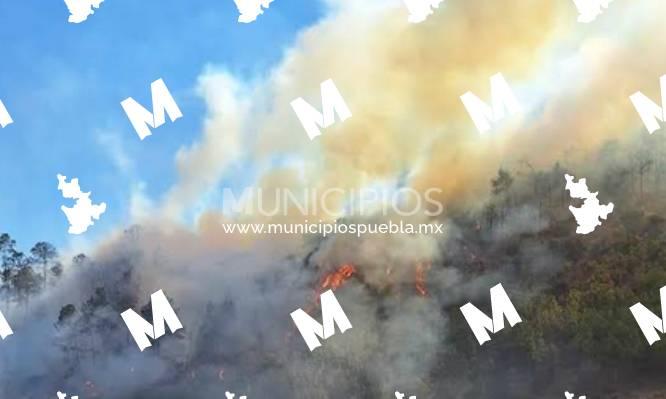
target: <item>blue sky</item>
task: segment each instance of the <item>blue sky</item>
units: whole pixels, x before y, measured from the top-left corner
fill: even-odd
[[[63,1],[23,0],[0,2],[0,96],[15,122],[0,131],[0,232],[8,232],[27,250],[35,241],[46,240],[60,246],[68,246],[72,237],[67,233],[68,223],[59,206],[72,206],[73,202],[62,198],[57,188],[56,174],[78,177],[83,191],[91,191],[93,203],[107,202],[107,211],[83,236],[91,241],[128,222],[128,200],[134,183],[145,182],[146,195],[157,200],[175,180],[174,154],[182,146],[187,146],[200,137],[206,104],[195,92],[197,78],[208,65],[224,67],[240,78],[260,77],[281,59],[283,50],[291,44],[300,30],[316,21],[323,11],[319,2],[298,0],[277,0],[252,24],[237,24],[238,13],[232,0],[106,0],[96,12],[80,25],[67,23],[68,11]],[[140,141],[120,106],[120,101],[131,96],[150,110],[150,82],[163,78],[185,116],[174,123],[167,122],[144,141]]]

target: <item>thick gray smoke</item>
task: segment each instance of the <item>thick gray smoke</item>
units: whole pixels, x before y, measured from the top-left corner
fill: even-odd
[[[531,269],[536,275],[552,268],[557,257],[543,244],[528,243],[509,258],[493,260],[492,271],[472,270],[480,261],[467,259],[483,252],[467,235],[471,233],[449,221],[442,236],[377,235],[312,238],[303,243],[296,238],[240,244],[237,250],[208,245],[203,237],[173,227],[151,226],[131,229],[100,248],[92,257],[68,266],[64,278],[45,295],[6,313],[16,333],[0,345],[2,397],[27,398],[52,397],[58,390],[90,398],[200,398],[223,397],[225,390],[250,397],[287,398],[392,397],[395,389],[425,397],[460,397],[474,383],[461,381],[444,371],[456,365],[446,363],[454,351],[449,342],[452,323],[476,345],[462,317],[453,320],[444,310],[469,300],[487,303],[488,289],[500,281],[518,302],[523,294],[517,289],[516,268]],[[354,327],[343,334],[337,333],[311,353],[288,315],[301,307],[320,320],[320,310],[314,298],[320,287],[322,276],[345,264],[353,264],[357,272],[334,292]],[[154,341],[153,346],[140,353],[119,314],[130,307],[150,321],[149,295],[162,288],[172,302],[185,328]],[[486,233],[489,242],[500,247],[520,234],[534,232],[533,210],[521,207],[513,221]],[[420,296],[416,288],[417,269],[421,267],[428,295]]]
[[[458,309],[469,300],[489,315],[489,288],[501,282],[522,316],[535,295],[552,287],[552,279],[566,265],[570,253],[583,241],[572,235],[576,225],[567,209],[570,202],[563,192],[565,169],[556,164],[551,171],[522,173],[508,191],[490,196],[483,208],[458,206],[436,222],[444,223],[444,235],[340,235],[325,237],[275,236],[245,240],[237,236],[222,236],[203,229],[198,233],[162,223],[134,227],[101,245],[89,256],[66,265],[63,277],[30,302],[6,304],[2,308],[15,333],[0,344],[0,390],[2,398],[45,398],[62,391],[84,398],[136,399],[223,398],[225,390],[253,398],[299,399],[326,398],[391,398],[396,390],[423,398],[519,398],[529,394],[561,394],[560,387],[580,376],[567,372],[549,373],[549,382],[539,381],[525,356],[510,340],[521,334],[519,329],[497,333],[491,342],[480,347]],[[345,265],[353,265],[354,273],[334,293],[354,327],[343,334],[338,332],[310,353],[289,315],[300,307],[320,321],[322,315],[315,296],[327,288],[322,279]],[[119,315],[130,307],[151,321],[149,296],[160,288],[168,295],[185,329],[153,341],[153,346],[141,353]],[[613,183],[618,170],[631,169],[635,160],[616,157],[633,149],[608,145],[588,163],[605,166],[600,170],[578,165],[593,190],[607,188],[619,211],[603,227],[611,232],[640,192],[618,191],[626,185]],[[342,222],[385,222],[391,215],[350,219]],[[581,365],[595,364],[586,357],[575,357]],[[658,181],[645,179],[645,189]],[[415,216],[408,222],[428,222]]]

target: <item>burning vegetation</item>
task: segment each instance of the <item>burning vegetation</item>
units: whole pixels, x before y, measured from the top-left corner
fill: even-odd
[[[330,273],[324,275],[320,282],[317,297],[325,290],[330,289],[334,291],[341,287],[341,286],[357,272],[355,267],[350,264],[345,264]]]
[[[449,229],[444,237],[397,236],[327,237],[312,243],[305,252],[277,254],[273,249],[231,256],[226,250],[204,248],[194,234],[166,232],[148,227],[135,229],[92,257],[80,256],[61,267],[53,257],[27,259],[9,236],[3,236],[3,313],[15,322],[15,335],[0,345],[0,396],[32,399],[52,396],[53,387],[99,399],[166,399],[219,397],[227,390],[255,397],[269,396],[278,399],[353,397],[390,397],[396,386],[421,398],[477,398],[561,396],[562,386],[585,386],[587,396],[632,398],[647,392],[666,391],[660,375],[665,353],[662,341],[648,347],[627,308],[639,300],[651,309],[659,309],[658,290],[666,281],[665,180],[645,177],[650,184],[636,185],[628,174],[624,181],[615,173],[585,175],[604,197],[611,198],[618,208],[597,232],[583,239],[575,234],[575,224],[561,192],[565,168],[558,164],[544,171],[502,172],[489,183],[489,199],[474,210],[460,207],[447,214]],[[185,327],[182,334],[165,336],[141,354],[118,316],[124,309],[146,310],[146,297],[158,287],[168,292]],[[332,337],[311,353],[288,318],[291,311],[310,304],[309,314],[319,320],[317,297],[326,290],[334,290],[354,328]],[[469,300],[488,313],[488,289],[500,281],[508,290],[523,322],[501,332],[480,348],[458,309]]]

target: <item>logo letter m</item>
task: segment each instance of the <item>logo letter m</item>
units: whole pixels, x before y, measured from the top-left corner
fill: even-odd
[[[501,284],[498,284],[490,289],[492,315],[492,319],[486,315],[471,303],[464,304],[460,309],[468,324],[472,330],[480,345],[491,339],[488,332],[496,333],[504,328],[504,316],[508,321],[511,327],[522,321],[516,310]]]
[[[309,137],[312,140],[321,134],[320,128],[326,128],[330,126],[335,122],[333,113],[337,113],[340,121],[344,121],[352,116],[351,112],[331,78],[321,83],[321,90],[323,114],[309,104],[301,96],[290,103],[297,116]]]
[[[131,334],[141,351],[152,345],[148,337],[152,338],[153,340],[157,339],[165,334],[165,321],[171,332],[174,333],[183,327],[163,291],[159,290],[151,295],[151,304],[153,324],[149,323],[133,310],[129,309],[123,312],[121,316],[126,324]]]
[[[640,303],[635,304],[629,308],[650,346],[655,342],[661,340],[657,332],[666,333],[666,325],[664,325],[664,320],[666,320],[666,285],[659,290],[660,295],[662,318],[660,318]]]
[[[5,107],[2,101],[0,99],[0,127],[4,128],[5,127],[10,124],[14,122],[13,121],[9,113]]]
[[[464,94],[460,97],[462,102],[480,133],[484,133],[491,129],[490,121],[497,122],[505,117],[505,107],[509,114],[514,114],[520,112],[520,106],[508,84],[501,73],[493,75],[490,79],[492,103],[492,107],[488,105],[470,91]]]
[[[651,134],[660,128],[658,121],[665,122],[666,118],[663,107],[666,102],[666,74],[660,77],[660,85],[662,106],[661,107],[639,91],[629,97],[632,102],[644,124],[649,133]]]
[[[301,309],[298,309],[290,314],[311,352],[312,351],[322,345],[317,338],[327,339],[335,334],[334,327],[336,323],[342,334],[352,326],[331,289],[321,294],[320,298],[323,322],[323,326]]]
[[[128,117],[139,137],[142,140],[151,134],[149,127],[156,128],[165,123],[165,110],[172,122],[182,117],[181,111],[169,91],[164,81],[161,78],[151,83],[151,90],[153,111],[152,113],[130,97],[122,101],[121,105]]]
[[[13,331],[1,311],[0,313],[0,338],[4,340],[7,337],[13,334]]]

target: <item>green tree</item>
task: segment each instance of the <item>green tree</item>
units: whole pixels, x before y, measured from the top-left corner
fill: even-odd
[[[10,290],[11,286],[10,283],[12,272],[12,264],[10,261],[11,254],[15,251],[15,242],[8,234],[4,233],[0,237],[0,259],[2,262],[2,272],[1,277],[2,283],[1,288],[3,296],[8,299],[10,295]]]
[[[501,167],[498,171],[497,177],[491,180],[492,191],[493,195],[501,195],[508,192],[513,184],[514,180],[510,173]]]
[[[39,291],[40,283],[40,279],[34,271],[32,267],[28,264],[18,268],[16,272],[12,277],[12,284],[16,292],[17,298],[19,303],[27,304],[31,295],[36,293]]]
[[[497,215],[500,222],[502,221],[505,216],[505,212],[511,203],[510,190],[513,184],[514,179],[508,171],[502,168],[501,167],[498,171],[497,177],[491,179],[491,191],[496,202],[500,204],[497,210]]]
[[[42,276],[44,287],[46,286],[47,280],[47,272],[52,261],[58,256],[56,248],[51,244],[47,242],[37,242],[30,251],[35,260],[41,264],[42,272]]]

